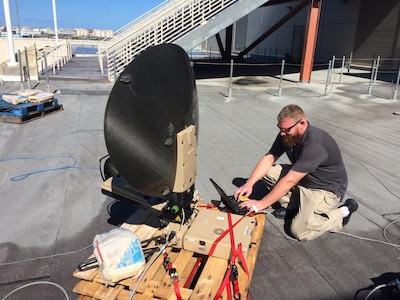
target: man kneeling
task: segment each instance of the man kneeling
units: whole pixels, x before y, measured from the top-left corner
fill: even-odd
[[[358,209],[357,201],[348,198],[342,206],[336,207],[343,198],[347,188],[348,181],[347,174],[339,148],[333,137],[323,130],[311,125],[307,120],[305,113],[299,106],[291,104],[284,107],[278,115],[277,119],[279,132],[269,152],[260,159],[245,184],[238,188],[234,194],[235,198],[248,197],[252,194],[254,184],[261,179],[266,183],[271,191],[260,200],[249,200],[239,204],[243,208],[260,211],[279,201],[283,209],[275,212],[274,216],[284,218],[286,209],[298,208],[298,213],[294,216],[290,228],[290,233],[299,240],[310,240],[318,237],[328,231],[339,231],[347,224],[352,213]],[[274,164],[285,152],[292,164]]]

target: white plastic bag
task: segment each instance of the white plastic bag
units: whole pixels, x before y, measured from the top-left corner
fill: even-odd
[[[141,246],[141,242],[137,235],[128,229],[121,228],[117,228],[105,233],[96,235],[93,242],[94,254],[100,266],[103,278],[106,284],[114,283],[126,278],[139,276],[143,270],[145,265],[145,260]]]

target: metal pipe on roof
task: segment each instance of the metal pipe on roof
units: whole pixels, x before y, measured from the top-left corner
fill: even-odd
[[[13,35],[12,31],[11,18],[9,0],[3,0],[5,19],[7,31],[7,35],[9,47],[10,60],[9,65],[15,65],[16,61],[14,47]]]
[[[56,4],[55,0],[52,0],[52,4],[53,12],[54,23],[55,37],[56,45],[58,45],[58,34],[57,21],[56,8]]]

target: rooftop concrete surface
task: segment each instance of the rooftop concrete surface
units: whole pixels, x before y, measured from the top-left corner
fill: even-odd
[[[276,115],[285,104],[294,103],[302,107],[311,123],[328,131],[338,142],[348,171],[349,185],[346,197],[358,200],[359,208],[341,233],[327,233],[314,241],[302,242],[293,240],[283,233],[283,222],[268,214],[250,290],[250,299],[364,299],[375,286],[399,278],[399,248],[389,244],[400,244],[400,231],[397,221],[400,217],[400,187],[397,169],[400,164],[400,129],[399,100],[392,100],[394,87],[390,80],[378,80],[368,95],[370,79],[362,73],[344,74],[341,83],[337,84],[339,74],[335,72],[334,83],[326,89],[327,70],[313,71],[310,83],[299,83],[299,73],[285,74],[280,97],[278,76],[271,74],[236,72],[229,91],[229,68],[225,68],[221,76],[210,76],[194,65],[199,102],[198,173],[195,185],[206,202],[219,197],[209,180],[210,176],[229,194],[233,193],[236,184],[247,177],[260,157],[268,150],[276,135]],[[71,275],[79,263],[92,254],[91,244],[95,235],[116,227],[132,214],[133,209],[102,194],[100,188],[102,181],[98,167],[100,158],[107,154],[103,132],[104,111],[112,86],[96,67],[97,58],[75,58],[47,82],[42,78],[36,89],[58,91],[56,95],[64,110],[24,124],[0,123],[0,294],[2,298],[18,287],[35,282],[52,282],[61,286],[73,300],[79,297],[71,291],[78,281]],[[61,289],[49,284],[37,284],[18,291],[7,299],[64,299]],[[383,288],[376,291],[370,299],[391,299],[392,288]],[[6,82],[0,86],[0,93],[9,93],[20,90],[19,83]],[[262,187],[257,187],[257,192],[262,193]]]

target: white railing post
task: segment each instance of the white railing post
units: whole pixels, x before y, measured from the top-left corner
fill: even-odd
[[[339,81],[339,84],[341,84],[342,80],[343,73],[345,62],[345,56],[343,56],[342,59],[341,69]]]
[[[400,64],[399,67],[397,78],[394,92],[393,99],[393,100],[397,100],[398,87],[400,79]]]
[[[233,59],[231,59],[230,64],[230,73],[229,86],[228,99],[227,99],[228,101],[232,99],[232,86],[233,70]]]
[[[332,58],[331,69],[331,75],[334,71],[335,67],[335,61],[336,59],[335,54]],[[332,76],[330,76],[329,79],[329,85],[331,84]]]
[[[20,90],[23,91],[24,89],[24,85],[23,68],[21,56],[21,52],[18,48],[18,50],[17,54],[19,67],[20,77]]]
[[[282,60],[281,69],[280,79],[279,84],[278,96],[281,96],[282,94],[282,83],[283,79],[284,71],[285,60]]]
[[[380,56],[378,56],[377,59],[376,65],[375,72],[373,80],[373,83],[376,83],[377,75],[379,67],[380,60]]]
[[[328,86],[330,82],[330,75],[332,63],[332,60],[329,60],[329,64],[328,69],[326,83],[325,85],[324,96],[328,95],[327,94]]]
[[[370,80],[368,90],[368,94],[370,95],[372,91],[372,87],[374,79],[375,70],[376,66],[376,60],[373,61],[373,65],[372,67]]]
[[[28,52],[27,47],[24,47],[25,55],[26,74],[27,78],[28,88],[29,89],[31,88],[30,73],[29,67]]]

